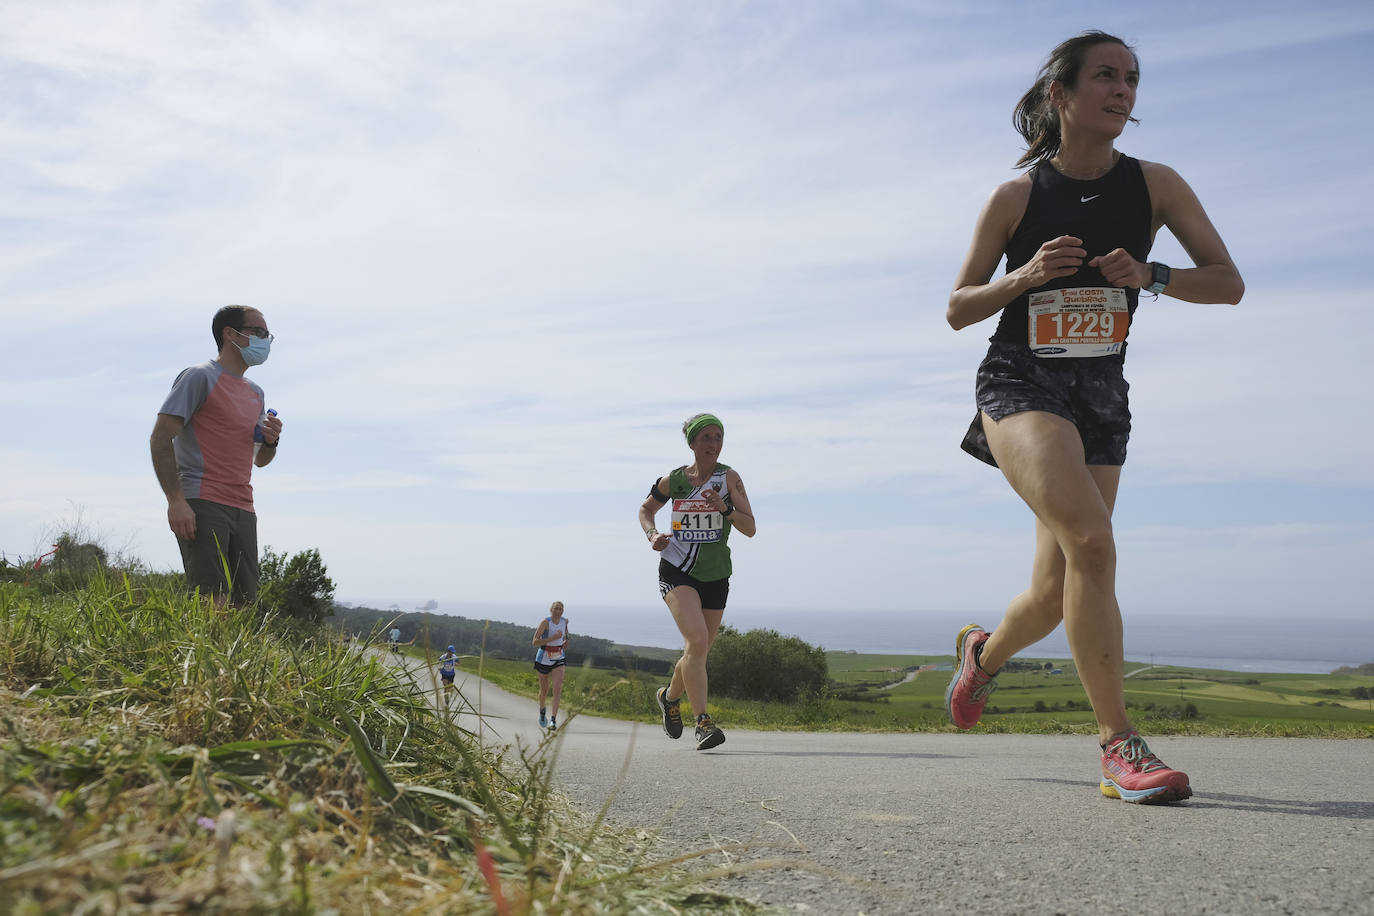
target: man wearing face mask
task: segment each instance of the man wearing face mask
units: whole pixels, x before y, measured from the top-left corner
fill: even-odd
[[[265,408],[264,390],[243,376],[248,368],[265,362],[273,339],[259,310],[239,305],[221,307],[212,320],[212,330],[218,349],[218,358],[185,369],[176,379],[158,415],[151,437],[152,464],[168,503],[167,520],[178,541],[189,588],[243,605],[256,598],[259,575],[256,525],[251,482],[252,466],[264,467],[276,457],[283,422]]]

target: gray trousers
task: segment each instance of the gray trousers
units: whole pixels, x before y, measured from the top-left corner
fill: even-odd
[[[192,540],[177,538],[184,566],[188,590],[207,595],[230,595],[234,604],[250,604],[257,596],[259,581],[259,561],[255,513],[195,497],[187,500],[196,515],[196,534]]]

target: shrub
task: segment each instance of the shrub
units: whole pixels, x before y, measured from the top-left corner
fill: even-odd
[[[711,690],[722,695],[740,699],[795,703],[802,696],[819,697],[825,694],[829,679],[824,649],[810,645],[796,637],[785,637],[770,629],[754,629],[742,634],[731,627],[723,626],[708,658],[708,676]]]
[[[52,545],[52,550],[36,558],[32,562],[13,565],[6,562],[3,578],[12,581],[30,582],[47,594],[68,592],[78,590],[99,577],[113,564],[106,549],[91,539],[87,531],[79,530],[61,532]]]
[[[259,604],[265,608],[281,615],[314,622],[333,614],[334,583],[327,574],[327,569],[317,549],[302,551],[287,559],[285,553],[277,553],[266,547],[260,564]]]

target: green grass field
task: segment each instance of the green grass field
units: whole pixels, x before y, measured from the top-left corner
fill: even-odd
[[[1353,687],[1374,688],[1374,676],[1258,674],[1128,664],[1128,671],[1139,671],[1125,680],[1127,705],[1137,725],[1149,734],[1195,734],[1302,737],[1374,738],[1374,702],[1351,697]],[[952,656],[867,655],[832,651],[826,654],[833,684],[832,696],[794,704],[759,703],[712,696],[711,711],[726,726],[778,730],[953,731],[944,713],[944,692],[951,674]],[[980,731],[1031,733],[1091,733],[1096,729],[1087,698],[1070,662],[1062,659],[1020,659],[1040,668],[1004,672],[979,727]],[[567,671],[562,708],[633,720],[654,721],[653,691],[664,682],[634,671],[581,668]],[[538,679],[527,661],[487,660],[482,663],[484,676],[513,693],[537,697]],[[909,671],[926,666],[943,666],[943,670],[920,670],[911,681],[903,682]],[[1047,660],[1064,673],[1051,674],[1042,667]]]
[[[714,872],[685,865],[717,850],[677,850],[664,862],[647,836],[576,809],[551,788],[553,741],[525,749],[483,746],[395,668],[316,627],[189,598],[171,577],[141,577],[117,572],[80,586],[0,582],[0,912],[22,916],[79,913],[493,913],[753,913],[753,906],[724,894],[697,890]]]

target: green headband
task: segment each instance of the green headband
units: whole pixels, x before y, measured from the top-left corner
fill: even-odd
[[[685,429],[685,436],[689,446],[695,437],[703,428],[713,425],[720,427],[723,433],[723,424],[718,418],[713,415],[708,413],[695,418]]]

